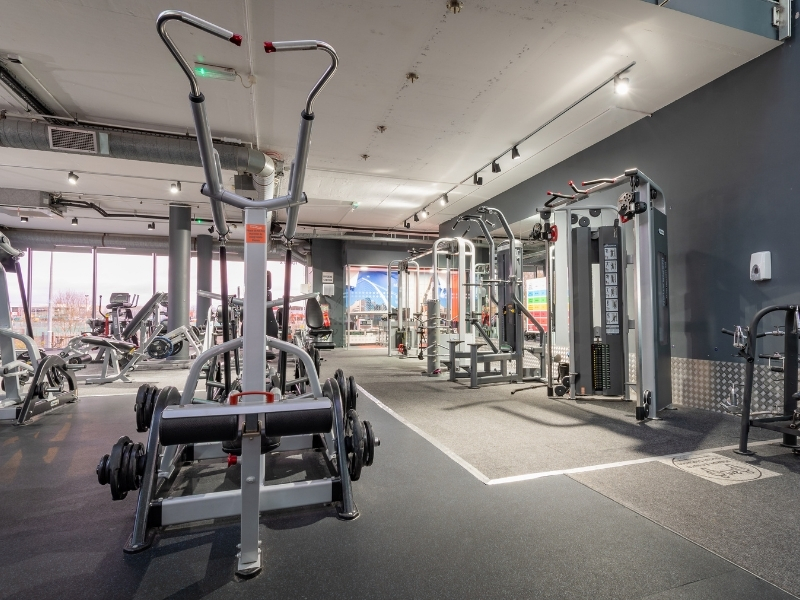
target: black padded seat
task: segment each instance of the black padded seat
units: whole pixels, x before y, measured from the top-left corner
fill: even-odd
[[[132,343],[108,338],[93,336],[85,336],[78,338],[81,342],[87,345],[106,347],[111,348],[123,353],[128,353],[136,349],[137,345]]]
[[[164,294],[160,292],[156,292],[148,301],[137,313],[135,317],[129,322],[122,334],[122,340],[129,340],[136,332],[144,318],[148,316],[158,302],[160,302]]]
[[[324,326],[324,318],[320,304],[316,298],[309,298],[306,303],[306,309],[305,314],[308,331],[308,335],[313,339],[314,346],[320,349],[331,349],[336,346],[332,342],[319,340],[320,337],[328,336],[332,334],[332,328]]]

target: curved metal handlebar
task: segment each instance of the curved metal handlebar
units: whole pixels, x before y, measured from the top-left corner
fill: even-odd
[[[322,50],[328,53],[331,58],[331,64],[323,75],[312,89],[308,97],[305,111],[308,116],[313,115],[313,102],[318,94],[335,72],[338,66],[338,56],[335,50],[328,44],[322,41],[310,40],[299,40],[297,41],[271,42],[264,42],[264,48],[266,53],[289,51]]]
[[[186,12],[174,10],[167,10],[160,13],[157,19],[157,28],[160,36],[186,75],[189,80],[193,96],[197,97],[201,95],[197,81],[193,71],[166,31],[166,24],[171,20],[178,20],[206,32],[231,42],[238,46],[242,44],[242,36],[225,29]]]

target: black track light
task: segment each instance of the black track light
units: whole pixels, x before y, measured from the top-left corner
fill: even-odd
[[[415,213],[413,218],[415,222],[419,222],[419,214],[417,213]]]
[[[77,226],[78,224],[78,218],[74,216],[71,222],[72,226]]]
[[[148,222],[147,229],[150,230],[155,230],[155,222],[150,222],[149,224]]]
[[[172,183],[170,187],[170,190],[172,194],[176,194],[180,192],[181,190],[181,185],[180,180],[176,182]]]
[[[404,226],[406,229],[410,229],[410,224],[407,220],[405,221],[404,222]]]
[[[512,149],[511,156],[512,160],[516,160],[520,158],[520,154],[518,150],[517,146],[513,146]]]
[[[491,168],[492,173],[499,173],[501,172],[501,168],[497,162],[496,161],[492,161]]]
[[[481,176],[480,178],[476,172],[473,177],[473,184],[476,185],[481,185],[483,184],[483,180]]]
[[[28,222],[28,217],[26,216],[21,216],[20,218],[21,222],[26,223]]]
[[[68,175],[68,182],[73,185],[77,185],[79,177],[72,171],[70,171]]]
[[[423,219],[428,217],[428,213],[427,208],[423,208],[422,212],[421,210],[420,213],[420,217],[423,218]]]

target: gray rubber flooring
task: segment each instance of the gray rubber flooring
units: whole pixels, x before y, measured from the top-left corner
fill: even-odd
[[[445,373],[437,378],[422,374],[424,363],[414,358],[401,359],[388,357],[385,350],[355,350],[326,351],[323,373],[330,373],[340,368],[381,401],[463,458],[490,479],[609,463],[727,446],[737,443],[739,420],[730,416],[691,408],[663,412],[663,420],[640,423],[635,420],[633,402],[589,401],[547,397],[545,388],[510,393],[527,385],[505,384],[487,385],[472,391],[464,380],[450,383]],[[755,430],[750,438],[754,441],[772,439],[776,434]]]
[[[263,573],[255,579],[239,582],[232,577],[239,525],[235,522],[205,523],[163,532],[149,551],[126,557],[120,550],[131,530],[135,497],[112,503],[108,489],[97,484],[94,470],[98,459],[122,433],[136,439],[131,396],[111,396],[88,397],[21,428],[0,423],[0,598],[85,598],[509,598],[790,598],[788,594],[575,480],[562,476],[495,486],[483,484],[431,444],[363,396],[358,402],[361,416],[372,421],[382,441],[374,463],[354,486],[361,517],[351,522],[338,521],[332,508],[322,507],[265,515],[260,522],[265,553]],[[332,372],[332,361],[324,363],[325,373]]]

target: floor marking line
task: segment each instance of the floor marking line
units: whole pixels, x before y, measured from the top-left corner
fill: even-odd
[[[519,475],[489,480],[486,485],[497,485],[557,475],[566,475],[607,469],[659,461],[671,458],[687,458],[715,452],[734,450],[738,448],[738,444],[721,447],[702,449],[670,454],[595,465]],[[758,446],[777,443],[780,439],[750,442],[748,446]]]
[[[407,427],[422,437],[471,474],[484,484],[490,483],[489,478],[472,465],[458,455],[449,448],[445,446],[435,438],[420,429],[415,425],[404,418],[364,389],[362,386],[358,385],[359,390],[379,407],[399,421]]]

